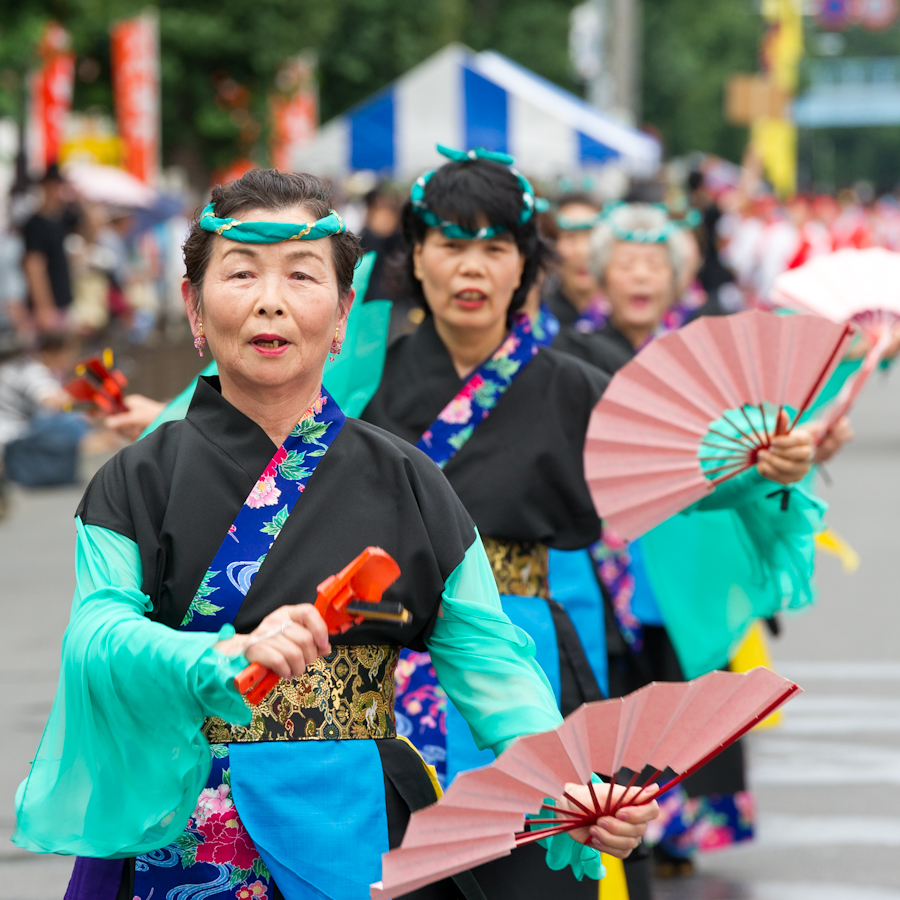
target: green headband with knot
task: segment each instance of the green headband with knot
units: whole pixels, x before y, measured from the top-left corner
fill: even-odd
[[[558,213],[556,217],[556,223],[558,228],[562,231],[580,231],[592,229],[604,221],[605,213],[601,211],[585,219],[574,219]]]
[[[413,184],[410,197],[411,203],[417,215],[427,226],[438,229],[447,237],[452,239],[485,240],[495,237],[507,230],[501,225],[489,225],[476,230],[466,229],[456,223],[440,218],[428,206],[424,199],[426,185],[438,170],[434,169],[421,176]],[[528,180],[520,173],[513,168],[514,159],[507,154],[478,148],[465,152],[437,144],[437,151],[454,162],[480,159],[489,160],[507,166],[516,177],[523,191],[523,205],[518,224],[523,225],[531,219],[536,207],[534,189]]]
[[[203,210],[199,220],[200,227],[204,230],[243,243],[273,243],[298,240],[303,241],[314,240],[344,232],[347,226],[335,210],[329,210],[329,214],[313,223],[245,222],[232,218],[223,219],[215,216],[214,203],[210,202]]]
[[[675,220],[668,218],[670,211],[664,204],[648,204],[667,215],[666,221],[656,228],[646,229],[642,228],[629,230],[616,225],[612,214],[618,209],[629,204],[619,202],[605,207],[598,220],[595,224],[607,224],[611,230],[616,239],[627,242],[644,243],[663,243],[679,231],[691,229],[697,227],[702,219],[701,215],[696,209],[689,209],[683,219]]]

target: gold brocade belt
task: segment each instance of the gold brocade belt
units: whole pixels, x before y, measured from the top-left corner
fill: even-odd
[[[272,691],[253,711],[251,723],[247,727],[232,725],[217,717],[206,719],[203,730],[209,743],[318,740],[377,739],[397,737],[394,714],[394,675],[399,657],[399,648],[387,645],[333,645],[332,653],[315,661],[301,677],[281,680]]]
[[[536,596],[546,599],[550,599],[548,576],[549,568],[549,552],[546,544],[539,542],[515,542],[483,537],[482,539],[500,594],[509,594],[521,596]]]

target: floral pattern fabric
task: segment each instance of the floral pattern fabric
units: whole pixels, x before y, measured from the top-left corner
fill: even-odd
[[[232,622],[253,580],[321,459],[339,432],[345,420],[344,414],[323,387],[318,399],[302,418],[276,453],[253,487],[204,577],[181,623],[181,629],[191,631],[214,631]]]
[[[660,814],[648,827],[645,839],[651,846],[658,845],[670,856],[687,859],[699,852],[721,849],[754,838],[755,802],[751,791],[744,791],[728,795],[712,795],[692,798],[679,786],[659,800]]]
[[[209,778],[183,833],[171,845],[138,857],[135,862],[134,900],[163,900],[195,900],[200,897],[209,900],[272,900],[272,877],[241,820],[232,798],[228,749],[227,744],[212,745],[213,762]]]
[[[442,789],[446,788],[447,770],[447,694],[439,684],[429,653],[402,649],[395,677],[395,714],[397,734],[408,739],[419,752],[427,764],[434,768],[438,781]]]
[[[560,325],[559,321],[545,304],[541,303],[538,313],[532,324],[532,331],[535,339],[540,346],[546,347],[552,345],[559,333],[560,329]]]
[[[416,445],[442,468],[465,445],[478,425],[485,420],[516,377],[544,344],[552,341],[559,328],[558,321],[546,310],[534,327],[527,315],[517,312],[510,332],[492,356],[472,373],[460,391],[447,405]],[[398,734],[410,740],[429,765],[433,766],[442,789],[447,785],[447,695],[440,686],[429,654],[402,649],[395,684],[396,695],[395,714]],[[556,331],[549,337],[555,323]]]
[[[492,356],[471,374],[461,390],[447,405],[417,443],[417,447],[443,468],[471,437],[476,427],[487,418],[516,377],[539,350],[540,346],[533,333],[529,316],[517,312],[510,332]]]
[[[256,575],[318,464],[345,423],[345,415],[323,387],[319,396],[269,462],[237,514],[198,589],[180,626],[181,630],[214,632],[232,622]],[[171,845],[136,858],[134,900],[235,900],[270,900],[272,879],[235,807],[231,791],[227,743],[212,744],[213,762],[208,782],[184,831]]]

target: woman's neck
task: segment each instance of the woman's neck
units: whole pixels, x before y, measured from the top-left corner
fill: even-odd
[[[578,313],[582,313],[589,305],[597,292],[593,287],[585,289],[576,289],[569,285],[561,284],[561,291],[564,297],[575,309]]]
[[[657,326],[653,325],[639,326],[634,326],[621,323],[616,320],[615,316],[611,316],[609,321],[629,342],[635,350],[638,350],[655,331]]]
[[[489,328],[480,329],[466,328],[459,328],[435,318],[434,322],[437,333],[448,352],[455,369],[461,379],[467,378],[473,371],[490,357],[501,343],[508,330],[505,319],[500,320]]]
[[[241,378],[235,379],[220,371],[219,376],[224,399],[259,425],[278,448],[282,445],[296,425],[318,398],[321,387],[321,373],[304,384],[291,384],[272,386],[246,383]]]

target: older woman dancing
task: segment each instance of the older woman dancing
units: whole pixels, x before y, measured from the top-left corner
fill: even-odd
[[[553,728],[561,721],[549,685],[533,659],[534,645],[503,615],[491,569],[471,519],[437,467],[421,452],[375,427],[346,417],[321,385],[324,360],[341,349],[359,244],[325,202],[325,186],[310,176],[255,171],[216,191],[186,239],[184,293],[198,346],[209,345],[220,375],[200,379],[186,419],[165,424],[106,464],[90,484],[78,509],[76,589],[56,702],[29,777],[18,791],[16,843],[32,851],[79,854],[70,898],[328,898],[362,900],[380,875],[380,854],[399,844],[411,811],[436,799],[429,772],[411,746],[396,737],[393,713],[393,674],[401,646],[430,651],[443,683],[484,745],[498,751],[519,735]],[[388,595],[412,612],[412,622],[365,622],[332,639],[314,606],[315,586],[373,543],[396,558],[403,573]],[[656,807],[653,803],[575,834],[580,842],[623,857],[636,845]],[[255,709],[245,706],[232,681],[249,662],[258,662],[283,676],[275,690]],[[408,895],[423,898],[483,896],[470,875]],[[573,854],[593,852],[572,840]]]

